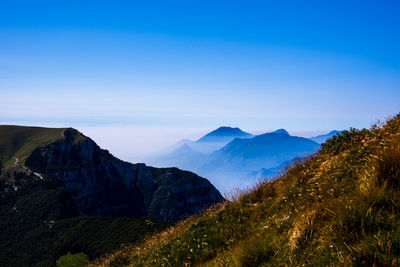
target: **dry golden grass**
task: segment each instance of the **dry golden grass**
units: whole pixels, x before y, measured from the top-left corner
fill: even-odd
[[[287,168],[282,174],[271,181],[262,181],[249,190],[235,192],[229,196],[231,201],[210,209],[201,215],[184,220],[166,231],[147,238],[144,242],[125,248],[94,263],[93,266],[399,266],[400,260],[400,115],[391,119],[385,124],[375,125],[369,130],[352,130],[326,143],[318,154]]]

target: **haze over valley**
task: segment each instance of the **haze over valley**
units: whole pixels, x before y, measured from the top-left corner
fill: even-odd
[[[195,172],[207,178],[223,193],[229,193],[235,189],[245,189],[252,186],[264,178],[272,178],[280,172],[284,170],[285,163],[290,162],[297,158],[305,158],[317,152],[323,142],[334,135],[340,133],[340,131],[332,131],[325,135],[320,135],[315,137],[305,138],[290,135],[285,129],[280,129],[267,133],[255,135],[245,132],[238,128],[223,126],[203,136],[195,141],[184,139],[145,161],[152,165],[163,167],[174,166]]]

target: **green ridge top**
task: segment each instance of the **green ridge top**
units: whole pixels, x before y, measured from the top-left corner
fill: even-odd
[[[71,128],[52,128],[23,126],[5,125],[0,125],[0,150],[2,154],[1,157],[6,158],[18,158],[20,162],[24,162],[26,159],[36,147],[46,146],[47,145],[58,140],[61,140],[65,138],[64,134],[66,130],[76,133],[75,141],[79,141],[80,139],[84,138],[79,132]]]

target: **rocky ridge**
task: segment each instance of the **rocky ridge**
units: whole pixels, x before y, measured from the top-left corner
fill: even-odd
[[[119,160],[113,156],[106,150],[101,149],[94,141],[81,135],[77,130],[70,128],[63,132],[64,138],[41,147],[36,147],[26,161],[26,166],[45,177],[52,177],[60,180],[63,186],[74,198],[76,204],[81,212],[88,215],[125,216],[132,217],[151,216],[163,221],[175,221],[199,212],[203,209],[223,200],[220,194],[209,181],[192,173],[173,168],[166,168],[160,169],[149,167],[144,164],[133,164]]]

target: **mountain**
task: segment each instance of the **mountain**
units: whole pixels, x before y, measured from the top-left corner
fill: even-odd
[[[247,133],[236,127],[236,128],[229,127],[223,126],[207,134],[196,141],[196,143],[218,142],[229,142],[235,138],[247,138],[252,136],[251,134]]]
[[[280,129],[276,130],[270,133],[284,134],[289,135],[289,133],[284,129]]]
[[[198,212],[202,203],[206,206],[222,199],[213,186],[205,179],[191,173],[173,169],[157,169],[141,164],[133,164],[122,161],[112,156],[109,152],[98,147],[94,141],[71,128],[65,129],[58,129],[59,135],[54,136],[54,129],[40,129],[44,133],[37,136],[26,136],[27,130],[16,127],[1,127],[2,134],[8,132],[14,134],[9,140],[14,151],[7,148],[4,144],[0,144],[1,154],[9,156],[20,162],[35,173],[39,173],[44,177],[55,177],[61,180],[63,186],[74,196],[82,200],[79,204],[82,211],[89,215],[102,215],[135,217],[149,215],[164,221],[173,221],[192,214]],[[37,137],[41,138],[48,132],[52,134],[46,145],[37,145]],[[169,206],[154,208],[159,206],[158,200],[169,204]],[[180,192],[181,187],[187,188],[185,193]],[[160,187],[165,184],[167,188]],[[17,133],[21,129],[22,134]]]
[[[206,161],[207,155],[201,152],[194,151],[191,145],[187,144],[183,144],[183,145],[174,150],[166,155],[162,155],[158,157],[154,157],[148,161],[158,166],[166,167],[171,166],[177,167],[181,169],[186,170],[194,171]]]
[[[243,131],[237,127],[235,128],[223,126],[211,132],[200,138],[196,141],[188,145],[190,146],[193,151],[208,154],[212,153],[212,152],[221,148],[236,138],[251,138],[253,135]]]
[[[326,140],[336,135],[341,133],[341,131],[334,130],[328,133],[329,134],[320,135],[312,137],[309,138],[309,139],[314,141],[320,144],[324,143]]]
[[[177,148],[165,154],[162,153],[158,155],[150,157],[145,161],[148,163],[160,167],[169,167],[173,166],[185,170],[189,170],[195,172],[196,169],[204,163],[207,157],[207,154],[193,150],[193,146],[194,142],[190,144],[188,143],[183,144]]]
[[[214,152],[208,157],[207,162],[202,165],[198,170],[199,174],[207,176],[217,188],[225,190],[228,189],[224,185],[229,180],[241,180],[245,182],[244,185],[248,185],[253,183],[257,180],[245,181],[245,178],[249,172],[263,168],[267,169],[276,167],[285,162],[293,159],[297,157],[304,157],[315,152],[319,149],[320,145],[313,141],[305,138],[293,136],[279,131],[256,136],[252,138],[242,139],[238,138],[229,143],[221,149]]]
[[[206,161],[208,154],[209,154],[221,148],[231,141],[236,138],[250,138],[252,135],[243,131],[238,128],[227,127],[223,126],[207,134],[195,141],[184,139],[158,154],[158,156],[153,156],[146,161],[154,165],[166,167],[167,166],[175,166],[186,170],[195,171]]]
[[[170,153],[152,159],[150,162],[158,166],[174,166],[195,172],[209,179],[221,192],[228,193],[234,188],[242,188],[250,186],[254,184],[262,173],[262,169],[271,169],[268,176],[272,176],[277,172],[272,168],[279,168],[280,165],[297,157],[303,157],[313,153],[320,147],[317,143],[308,139],[300,137],[292,136],[284,129],[280,129],[264,134],[254,136],[237,128],[225,127],[220,127],[204,136],[195,142],[185,143]]]
[[[190,145],[194,143],[194,141],[187,139],[182,139],[182,140],[167,147],[156,153],[158,154],[155,155],[167,155],[174,152],[176,150],[183,146],[188,145]]]
[[[370,130],[355,130],[345,131],[324,143],[317,154],[289,167],[285,175],[274,180],[262,182],[249,191],[240,192],[232,197],[232,201],[228,201],[210,209],[200,216],[193,217],[168,230],[150,237],[144,242],[122,249],[94,263],[94,266],[297,266],[399,266],[400,255],[400,114],[381,127],[374,127]]]
[[[122,242],[133,242],[143,237],[146,233],[158,230],[165,226],[164,222],[176,221],[200,212],[204,209],[223,200],[222,196],[209,181],[193,173],[175,168],[157,168],[149,167],[144,164],[133,164],[117,159],[106,150],[101,149],[94,141],[72,128],[51,128],[8,126],[0,126],[0,160],[1,164],[0,185],[0,252],[0,266],[32,266],[36,265],[53,266],[54,257],[70,252],[66,243],[56,241],[61,235],[74,244],[75,250],[82,251],[92,257],[120,246]],[[78,229],[86,228],[90,226],[100,232],[94,234],[91,229],[87,236],[97,245],[86,247],[87,243],[74,233]],[[115,234],[115,240],[110,242],[101,238],[98,233],[108,234],[105,230]],[[32,249],[29,244],[35,242],[34,237],[42,242]],[[48,247],[53,243],[60,247]],[[128,217],[122,221],[120,217]],[[83,220],[87,225],[82,225]],[[145,215],[148,219],[142,219]]]
[[[268,180],[280,175],[285,172],[288,167],[304,160],[304,158],[301,158],[297,157],[293,159],[285,162],[276,167],[265,169],[267,168],[262,168],[256,171],[251,171],[253,172],[248,173],[248,178],[249,176],[252,180],[257,179],[257,181],[266,179]]]

